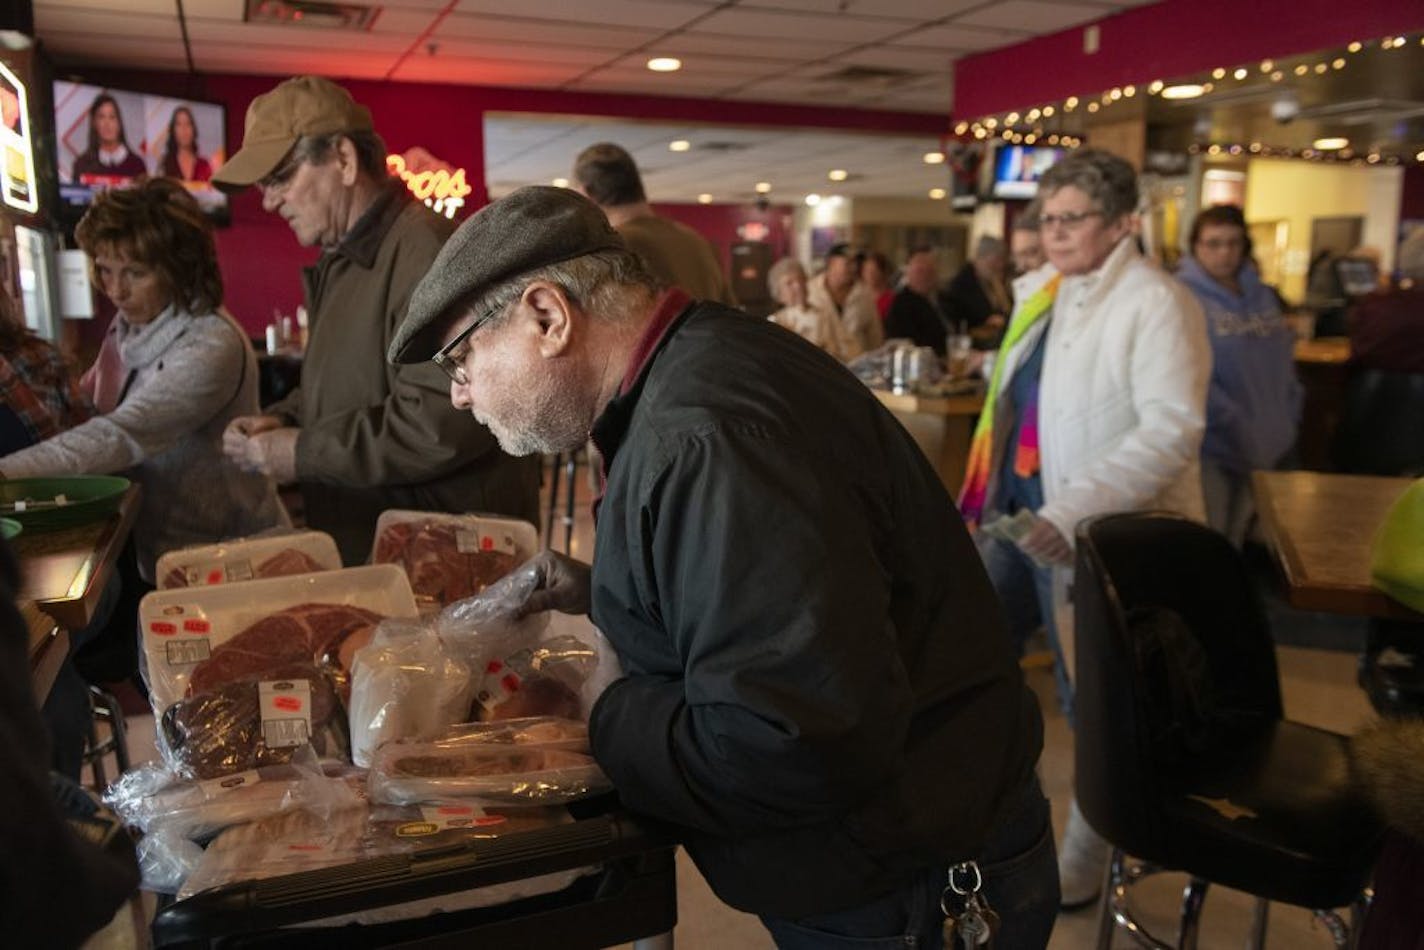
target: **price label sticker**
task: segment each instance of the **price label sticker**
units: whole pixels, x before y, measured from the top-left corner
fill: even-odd
[[[473,527],[463,527],[456,530],[456,540],[457,550],[463,554],[494,552],[514,555],[516,551],[513,535],[506,532],[483,532]]]
[[[301,745],[309,741],[311,734],[311,683],[304,679],[259,682],[259,701],[263,738],[268,748],[287,748]]]

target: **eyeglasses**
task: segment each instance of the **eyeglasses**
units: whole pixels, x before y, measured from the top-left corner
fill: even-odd
[[[1227,238],[1223,239],[1199,239],[1196,245],[1211,251],[1224,250],[1236,250],[1243,249],[1245,245],[1244,239],[1239,238]]]
[[[468,386],[470,382],[469,376],[464,367],[464,362],[469,350],[468,342],[475,331],[490,320],[504,308],[498,306],[491,309],[475,320],[450,342],[432,357],[432,361],[455,383],[461,386]]]
[[[1040,230],[1046,231],[1061,226],[1066,230],[1073,231],[1081,227],[1091,217],[1102,217],[1104,213],[1098,210],[1080,212],[1069,212],[1061,214],[1040,214],[1039,219]]]
[[[257,182],[257,186],[264,194],[271,190],[285,188],[295,176],[303,162],[302,158],[296,154],[297,150],[294,145],[275,170]]]

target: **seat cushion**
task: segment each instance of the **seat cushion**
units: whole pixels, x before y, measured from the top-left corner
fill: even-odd
[[[1243,734],[1230,747],[1203,757],[1183,772],[1179,784],[1163,793],[1163,854],[1139,854],[1141,858],[1269,899],[1312,908],[1338,907],[1350,903],[1363,887],[1378,850],[1381,831],[1370,807],[1352,785],[1345,737],[1294,722],[1280,720]]]

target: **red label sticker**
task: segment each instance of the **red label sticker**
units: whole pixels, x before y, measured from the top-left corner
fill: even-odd
[[[164,636],[176,634],[178,628],[174,624],[162,621],[154,621],[150,623],[150,631],[154,634]]]
[[[480,827],[495,825],[503,823],[508,819],[501,815],[487,815],[485,816],[476,818],[474,821],[475,826]]]
[[[206,580],[206,585],[216,585],[224,582],[225,576],[223,569],[219,567],[211,569],[207,575]]]
[[[494,549],[494,539],[489,536],[482,537],[480,546],[482,551],[489,551]]]
[[[188,619],[183,622],[183,628],[185,632],[204,634],[210,632],[211,626],[209,622],[203,619]]]
[[[274,696],[272,702],[274,707],[279,710],[286,712],[300,712],[302,708],[302,702],[298,697],[292,696]]]
[[[502,661],[496,660],[491,660],[487,666],[486,671],[487,673],[492,675],[497,674],[504,668]]]

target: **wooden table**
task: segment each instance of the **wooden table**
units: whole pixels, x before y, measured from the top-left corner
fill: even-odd
[[[116,513],[103,520],[53,531],[26,530],[12,542],[21,568],[20,609],[29,627],[31,672],[36,694],[43,701],[69,649],[69,632],[87,627],[128,537],[139,508],[140,487],[132,484],[121,500]]]
[[[899,394],[883,390],[874,390],[877,397],[901,422],[932,464],[951,496],[956,498],[963,480],[973,428],[984,402],[983,392],[944,396],[922,396],[911,393]]]
[[[1257,471],[1253,476],[1256,504],[1267,535],[1276,552],[1286,577],[1288,602],[1295,608],[1350,615],[1424,622],[1424,616],[1393,600],[1372,585],[1369,574],[1370,554],[1374,536],[1392,503],[1412,484],[1412,479],[1333,474],[1307,471],[1281,472]]]
[[[1297,341],[1294,348],[1294,358],[1296,362],[1311,364],[1340,365],[1348,361],[1350,354],[1350,345],[1347,337],[1323,337],[1322,338]]]

